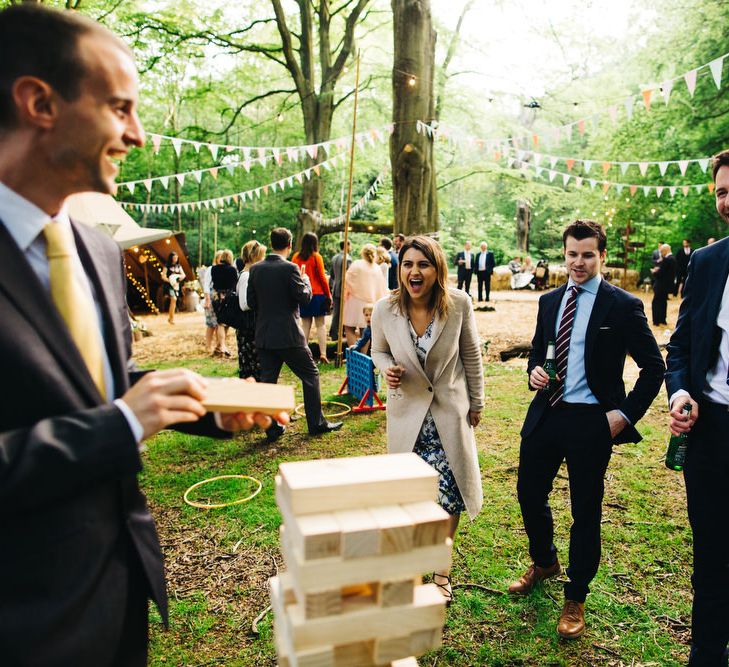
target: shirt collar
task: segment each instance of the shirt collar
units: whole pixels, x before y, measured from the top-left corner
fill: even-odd
[[[599,273],[595,277],[580,285],[579,286],[582,291],[586,291],[592,294],[597,294],[600,283],[602,279]],[[567,285],[567,290],[571,287],[576,285],[570,276]]]
[[[51,217],[35,205],[0,182],[0,219],[20,249],[25,252],[42,231],[45,225],[52,221]],[[61,224],[70,225],[66,204],[53,219]]]

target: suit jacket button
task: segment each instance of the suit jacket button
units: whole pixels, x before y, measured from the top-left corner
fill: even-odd
[[[432,393],[433,392],[433,388],[429,386],[428,389],[428,391]]]

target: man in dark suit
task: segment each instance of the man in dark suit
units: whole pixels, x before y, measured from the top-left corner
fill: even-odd
[[[464,245],[464,250],[458,253],[456,260],[457,271],[458,289],[465,289],[465,291],[470,297],[470,286],[473,270],[473,255],[471,252],[471,241],[466,241]]]
[[[652,321],[655,326],[667,326],[667,305],[668,295],[673,291],[676,274],[676,260],[672,253],[669,244],[663,244],[660,248],[661,261],[652,270],[654,282],[653,284],[654,296],[652,302]]]
[[[482,301],[483,290],[485,289],[485,301],[490,301],[490,292],[491,278],[495,266],[494,253],[488,250],[488,245],[485,241],[480,244],[480,251],[476,256],[475,264],[478,284],[478,302]]]
[[[388,270],[388,289],[393,290],[397,289],[399,285],[398,272],[398,266],[399,262],[398,255],[393,249],[392,241],[387,236],[380,239],[380,245],[387,251],[390,257],[390,266]]]
[[[584,605],[590,583],[598,569],[601,549],[600,528],[605,474],[614,444],[639,441],[641,437],[634,426],[654,400],[664,377],[664,364],[639,299],[601,279],[600,269],[606,253],[605,231],[595,221],[576,221],[565,230],[563,237],[568,284],[540,297],[537,323],[528,365],[529,387],[537,392],[527,412],[522,431],[517,490],[533,564],[509,589],[510,593],[527,594],[539,581],[558,575],[561,570],[553,540],[553,523],[548,497],[561,464],[566,460],[569,478],[572,517],[565,601],[557,628],[558,635],[569,640],[579,637],[585,632]],[[622,373],[627,352],[642,370],[633,388],[626,397]],[[551,390],[543,365],[549,347],[554,346],[559,380]]]
[[[680,290],[682,297],[683,295],[683,289],[688,271],[688,266],[693,250],[689,239],[683,239],[682,244],[682,248],[676,255],[676,277],[673,294],[674,296],[678,296]]]
[[[331,263],[329,282],[333,305],[329,335],[332,340],[338,340],[339,330],[339,314],[341,299],[342,271],[342,267],[344,259],[344,241],[340,241],[340,252],[333,256]],[[348,245],[346,257],[347,269],[351,265],[352,261],[349,251],[351,249],[351,245],[348,240]]]
[[[726,667],[729,662],[727,647],[729,640],[729,532],[726,527],[729,514],[729,251],[729,238],[725,238],[693,253],[675,331],[667,347],[667,366],[666,383],[670,407],[671,431],[675,434],[690,432],[684,472],[689,518],[693,535],[693,573],[692,646],[689,664],[693,667]],[[715,156],[713,163],[716,207],[721,218],[729,224],[729,150]],[[683,416],[682,409],[685,403],[691,404],[691,417]]]
[[[289,230],[284,228],[274,228],[270,235],[271,253],[263,261],[253,265],[250,270],[247,291],[247,303],[256,313],[255,343],[261,368],[261,382],[277,383],[282,365],[286,363],[303,384],[305,410],[309,434],[317,435],[337,430],[342,427],[342,422],[328,422],[322,413],[318,370],[304,335],[299,314],[299,305],[306,305],[311,301],[312,293],[308,276],[302,273],[297,265],[287,260],[292,248],[292,236]],[[273,442],[284,433],[286,427],[274,422],[267,432],[269,442]]]
[[[25,3],[0,12],[0,313],[0,374],[4,383],[0,414],[0,663],[11,665],[146,665],[148,599],[153,598],[166,624],[167,602],[161,551],[154,524],[135,478],[142,468],[140,443],[164,428],[183,422],[198,433],[221,436],[252,422],[249,416],[204,417],[205,379],[182,368],[145,374],[132,372],[130,331],[125,300],[125,280],[121,252],[109,237],[69,220],[64,200],[73,193],[87,191],[114,193],[117,168],[113,161],[145,141],[137,113],[137,75],[129,49],[103,27],[80,16]]]

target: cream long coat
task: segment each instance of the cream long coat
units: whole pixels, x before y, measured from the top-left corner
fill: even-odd
[[[479,339],[471,300],[462,290],[449,289],[451,305],[446,319],[436,317],[433,333],[434,343],[427,355],[423,371],[410,336],[407,317],[399,312],[398,306],[386,298],[376,303],[372,317],[372,359],[382,373],[397,362],[405,368],[401,383],[403,399],[387,401],[387,425],[388,451],[392,453],[409,452],[413,450],[425,416],[430,409],[449,462],[470,517],[474,518],[482,507],[483,493],[474,432],[468,421],[468,410],[481,411],[484,405],[483,367]]]

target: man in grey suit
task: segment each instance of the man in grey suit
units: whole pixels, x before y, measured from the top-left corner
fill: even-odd
[[[333,308],[329,335],[332,340],[338,340],[339,328],[339,312],[341,296],[342,272],[342,267],[344,255],[344,241],[340,241],[340,252],[335,255],[332,259],[329,282],[330,290],[332,292]],[[351,264],[352,260],[349,254],[351,248],[351,244],[348,240],[347,257],[347,269]]]
[[[247,303],[256,313],[255,343],[261,368],[261,382],[277,383],[282,365],[286,363],[303,384],[305,410],[309,434],[316,435],[337,430],[342,427],[342,422],[328,422],[322,413],[318,370],[302,330],[298,305],[306,305],[311,301],[312,293],[308,277],[294,264],[287,259],[291,251],[292,235],[287,228],[274,228],[270,235],[271,254],[250,269],[247,291]],[[268,442],[274,442],[284,433],[285,427],[274,421],[267,431]]]

